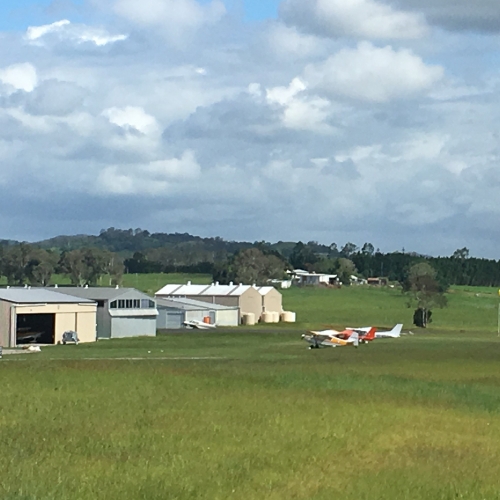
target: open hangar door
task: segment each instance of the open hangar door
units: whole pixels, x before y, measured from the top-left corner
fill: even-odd
[[[16,343],[19,344],[35,343],[48,344],[55,344],[55,314],[16,314]]]

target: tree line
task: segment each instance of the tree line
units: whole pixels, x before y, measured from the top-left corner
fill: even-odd
[[[318,273],[337,274],[342,282],[347,284],[351,275],[367,278],[381,276],[400,283],[404,281],[411,266],[423,262],[428,263],[436,272],[436,280],[445,288],[449,285],[490,286],[500,286],[500,261],[471,257],[467,248],[458,249],[451,256],[443,257],[426,256],[403,250],[384,254],[371,243],[365,243],[360,247],[350,241],[341,246],[334,243],[327,245],[312,241],[306,242],[243,242],[227,241],[219,237],[204,238],[184,233],[153,233],[140,229],[120,229],[110,228],[102,231],[97,235],[61,236],[33,244],[21,243],[4,240],[0,241],[0,273],[7,278],[9,284],[48,284],[53,273],[66,274],[73,284],[92,284],[105,275],[110,275],[113,283],[120,282],[122,273],[164,273],[177,272],[210,274],[218,282],[262,282],[272,278],[281,279],[288,269],[302,269]]]
[[[24,243],[6,246],[0,246],[0,275],[6,277],[8,285],[17,286],[27,285],[40,286],[45,286],[49,285],[54,274],[62,274],[67,276],[72,284],[76,286],[91,285],[96,285],[103,276],[109,276],[109,285],[120,285],[125,269],[120,255],[104,250],[91,248],[58,252],[54,250],[48,250]]]

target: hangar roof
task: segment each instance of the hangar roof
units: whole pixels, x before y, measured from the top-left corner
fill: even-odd
[[[57,293],[71,295],[78,297],[86,298],[92,300],[112,300],[121,296],[127,293],[132,292],[145,298],[151,298],[140,291],[133,288],[96,287],[59,287],[57,288],[47,288],[53,293]]]
[[[94,301],[79,297],[56,292],[51,289],[38,287],[36,288],[6,288],[0,289],[0,300],[17,304],[21,304],[72,303],[93,303]]]
[[[237,307],[214,304],[196,300],[183,298],[157,298],[157,304],[160,308],[162,307],[169,307],[187,310],[231,310],[238,309]]]

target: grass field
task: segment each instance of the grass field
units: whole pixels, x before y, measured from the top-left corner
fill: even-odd
[[[412,312],[399,290],[355,287],[338,290],[300,289],[284,290],[284,308],[296,311],[300,322],[294,325],[260,325],[254,328],[168,334],[156,338],[103,341],[92,345],[46,347],[41,353],[9,355],[0,360],[0,500],[123,499],[272,499],[322,500],[461,499],[481,500],[500,499],[497,464],[500,457],[500,340],[496,337],[498,298],[496,289],[452,288],[448,308],[435,311],[432,328],[397,339],[379,340],[364,346],[308,351],[299,334],[306,328],[370,324],[388,327],[402,321],[409,330]]]
[[[0,499],[6,499],[326,499],[498,499],[498,461],[500,454],[500,344],[495,337],[481,332],[473,335],[445,331],[378,341],[367,346],[309,351],[296,332],[221,332],[172,334],[150,339],[104,341],[95,345],[55,346],[38,354],[5,356],[0,362],[1,395],[0,400]]]

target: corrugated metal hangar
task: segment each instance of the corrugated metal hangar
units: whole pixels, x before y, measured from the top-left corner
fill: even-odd
[[[188,284],[186,285],[167,285],[155,294],[157,298],[183,297],[204,302],[211,304],[217,304],[239,308],[240,312],[240,316],[245,313],[253,313],[257,319],[262,314],[261,296],[255,287],[243,285],[194,285]]]
[[[245,315],[252,314],[257,322],[261,317],[264,312],[271,312],[282,313],[282,294],[273,287],[262,287],[258,288],[254,286],[244,285],[221,285],[217,284],[209,285],[193,285],[189,283],[186,285],[167,285],[156,293],[156,298],[177,298],[181,297],[209,303],[239,308],[240,314],[240,320]]]
[[[70,330],[76,331],[80,342],[94,342],[96,338],[96,314],[97,304],[91,300],[59,293],[52,290],[40,288],[7,288],[0,290],[0,346],[9,347],[14,347],[20,344],[34,342],[45,344],[55,344],[61,342],[63,333]]]
[[[157,311],[156,302],[147,295],[133,288],[80,287],[60,287],[51,289],[60,293],[84,298],[97,302],[97,335],[99,339],[122,338],[142,336],[156,336]]]
[[[184,321],[203,321],[209,317],[210,324],[218,326],[239,326],[239,309],[235,307],[213,304],[201,301],[184,298],[171,298],[167,299],[156,297],[158,311],[157,326],[158,329],[179,329],[185,327]]]

